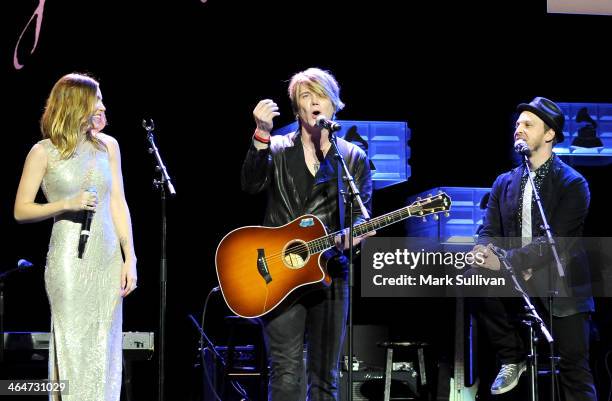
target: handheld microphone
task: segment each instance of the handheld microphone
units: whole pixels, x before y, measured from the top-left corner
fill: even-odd
[[[530,150],[528,145],[525,140],[521,139],[519,139],[515,141],[514,146],[514,150],[518,153],[525,156],[529,157],[531,154],[531,150]]]
[[[341,129],[341,125],[336,122],[329,120],[326,116],[321,114],[316,119],[316,124],[318,127],[327,129],[330,133],[332,133]]]
[[[29,261],[25,259],[19,259],[19,260],[17,263],[17,267],[23,269],[28,268],[33,266],[33,264]]]
[[[82,223],[78,248],[78,258],[81,259],[85,249],[90,233],[91,223],[93,219],[94,211],[92,210],[87,210],[84,215]],[[86,190],[89,192],[96,193],[96,189],[93,187],[91,187]]]

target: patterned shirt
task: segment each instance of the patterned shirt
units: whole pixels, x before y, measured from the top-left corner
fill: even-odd
[[[534,171],[535,175],[534,179],[534,183],[538,192],[540,191],[544,179],[548,174],[551,168],[555,155],[553,154],[548,160]],[[520,196],[518,201],[518,205],[523,205],[523,200],[525,187],[528,182],[528,171],[524,168],[522,176],[520,190]],[[517,217],[519,224],[519,231],[520,233],[522,222],[522,207],[517,207]],[[532,206],[531,204],[532,217],[531,221],[534,222],[534,210],[537,210],[537,207],[535,203],[535,197],[532,197]],[[533,224],[532,226],[532,233],[533,231]],[[537,229],[539,230],[539,226]]]

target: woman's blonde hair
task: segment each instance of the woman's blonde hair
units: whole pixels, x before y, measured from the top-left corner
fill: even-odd
[[[96,110],[99,82],[84,74],[72,73],[64,76],[58,80],[52,89],[47,101],[41,121],[41,129],[43,138],[49,138],[60,152],[62,158],[68,158],[74,154],[80,135],[84,133],[87,139],[93,143],[100,150],[106,150],[104,143],[90,133],[92,126],[91,119]]]
[[[343,109],[345,105],[341,100],[339,95],[340,91],[339,85],[334,77],[330,72],[322,70],[318,68],[310,68],[306,70],[295,74],[291,79],[288,89],[289,95],[294,113],[298,112],[298,92],[300,87],[303,86],[314,93],[319,96],[327,97],[331,102],[334,107],[334,113]]]

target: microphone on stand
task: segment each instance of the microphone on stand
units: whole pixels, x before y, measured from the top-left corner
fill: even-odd
[[[515,141],[514,146],[514,150],[521,155],[523,155],[529,157],[531,154],[531,150],[530,150],[528,145],[525,140],[521,139],[519,139]]]
[[[90,235],[91,222],[92,222],[95,211],[91,210],[87,210],[84,215],[82,223],[78,248],[78,258],[81,259],[85,249],[88,239]],[[95,187],[91,187],[87,189],[87,192],[97,193]]]
[[[342,128],[340,124],[331,120],[327,119],[326,115],[320,114],[316,119],[316,124],[318,127],[327,129],[330,133],[332,133],[341,129]]]
[[[0,272],[0,291],[2,288],[2,281],[11,274],[18,271],[22,271],[35,265],[26,259],[19,259],[17,263],[17,267],[14,268],[9,270]],[[0,308],[0,314],[1,312],[1,306]],[[2,332],[0,329],[0,333]]]
[[[33,263],[25,259],[19,259],[19,261],[17,263],[17,267],[23,269],[28,268],[33,266]]]

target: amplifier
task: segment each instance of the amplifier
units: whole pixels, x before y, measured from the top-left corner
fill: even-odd
[[[50,342],[50,332],[4,332],[4,338],[5,350],[8,352],[15,351],[20,353],[35,352],[40,359],[40,354],[47,354]],[[126,359],[135,360],[147,360],[152,358],[154,347],[154,332],[123,332],[123,345],[124,355]]]
[[[263,401],[267,399],[267,380],[266,369],[258,359],[255,345],[242,345],[234,347],[233,357],[230,362],[227,346],[215,346],[215,350],[229,366],[225,373],[223,366],[214,353],[207,346],[203,351],[204,362],[207,373],[201,372],[202,397],[195,397],[193,401],[207,401],[216,399],[213,390],[208,383],[211,384],[224,401],[239,401],[244,400],[233,387],[229,381],[236,382],[247,391],[249,398],[254,401]]]
[[[125,358],[131,360],[149,360],[152,358],[154,350],[154,332],[123,332],[123,349]]]
[[[370,370],[366,371],[353,371],[353,401],[379,401],[383,399],[384,391],[384,370]],[[417,385],[418,374],[413,368],[407,368],[407,370],[392,372],[391,391],[391,399],[398,400],[419,400]],[[340,391],[340,400],[344,401],[348,400],[347,388],[348,384],[347,372],[341,370]]]
[[[230,370],[233,371],[237,370],[244,371],[252,371],[257,369],[258,363],[255,345],[243,345],[239,346],[235,346],[233,349],[232,355],[229,355],[228,346],[216,346],[215,349],[226,363],[230,364]]]
[[[47,376],[48,354],[50,343],[50,332],[4,332],[5,364],[0,367],[0,378],[26,378],[39,379]],[[151,360],[154,350],[154,332],[123,332],[122,344],[124,361],[123,370],[122,400],[132,400],[132,361]],[[148,361],[143,363],[149,365]]]

